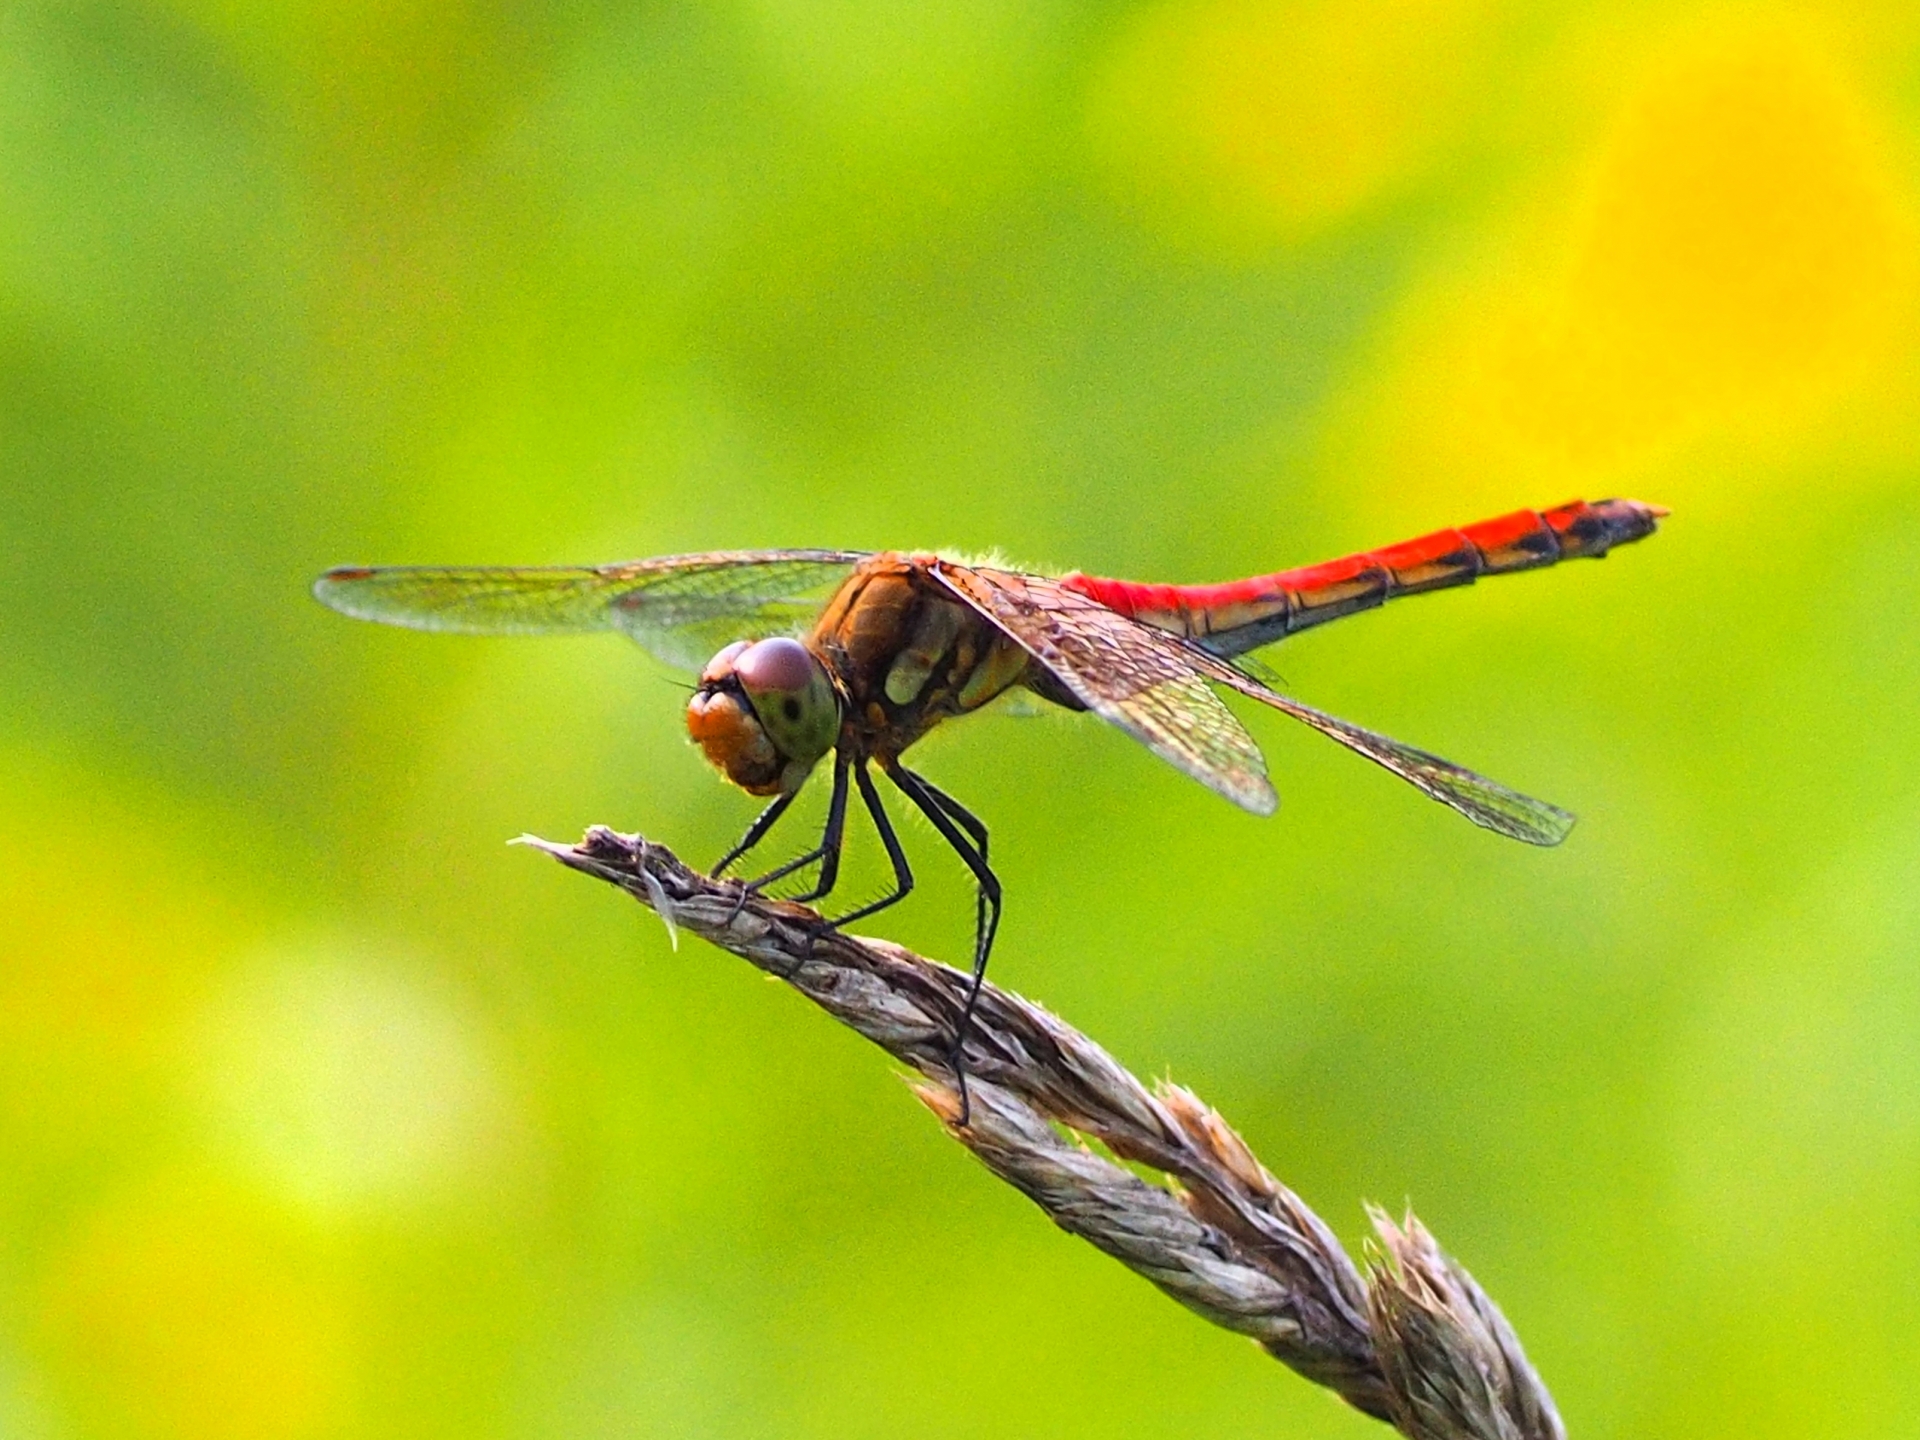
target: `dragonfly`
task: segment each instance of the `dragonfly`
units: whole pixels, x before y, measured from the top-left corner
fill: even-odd
[[[663,661],[699,674],[685,713],[690,737],[733,785],[770,801],[712,870],[721,877],[764,840],[830,754],[832,785],[819,843],[743,885],[752,894],[817,865],[797,902],[818,903],[836,889],[852,794],[858,793],[894,872],[890,891],[827,922],[842,927],[894,906],[914,890],[914,872],[872,777],[875,769],[922,813],[974,877],[977,898],[972,970],[952,1055],[966,1120],[963,1047],[1001,919],[1003,886],[989,862],[989,828],[964,805],[901,759],[928,732],[1017,690],[1072,711],[1090,711],[1246,811],[1269,816],[1278,804],[1260,747],[1217,692],[1232,692],[1287,715],[1387,770],[1479,826],[1531,845],[1560,844],[1575,817],[1436,756],[1328,714],[1285,695],[1251,652],[1312,627],[1407,596],[1608,552],[1654,533],[1665,508],[1624,498],[1513,513],[1332,561],[1213,585],[1148,584],[1072,573],[1051,577],[924,552],[797,549],[714,551],[587,567],[335,567],[314,582],[315,597],[348,616],[423,630],[481,634],[624,633]]]

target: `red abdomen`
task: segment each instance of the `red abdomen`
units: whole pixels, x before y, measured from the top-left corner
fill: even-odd
[[[1374,607],[1399,596],[1471,583],[1480,576],[1538,568],[1567,559],[1604,556],[1611,548],[1652,534],[1666,509],[1630,500],[1612,499],[1589,503],[1576,501],[1545,511],[1526,510],[1320,564],[1220,584],[1183,586],[1147,584],[1071,574],[1060,583],[1126,616],[1195,640],[1219,655],[1241,654],[1327,620]]]

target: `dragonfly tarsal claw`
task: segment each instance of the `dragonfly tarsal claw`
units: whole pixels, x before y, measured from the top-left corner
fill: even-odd
[[[817,916],[810,922],[803,922],[802,928],[807,936],[806,954],[797,956],[784,970],[769,972],[776,974],[779,979],[790,984],[795,983],[800,970],[812,956],[814,949],[818,942],[836,929],[832,922]]]
[[[733,905],[724,922],[723,928],[730,929],[743,913],[748,901],[756,896],[757,892],[745,881],[737,880],[734,883],[735,892]]]
[[[965,1033],[960,1031],[956,1036],[955,1043],[946,1058],[954,1079],[954,1085],[959,1101],[959,1108],[955,1123],[957,1128],[970,1128],[971,1103],[963,1052]]]

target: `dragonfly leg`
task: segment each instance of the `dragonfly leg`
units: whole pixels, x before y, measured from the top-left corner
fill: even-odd
[[[827,819],[820,844],[812,850],[748,882],[748,889],[755,892],[818,860],[821,868],[814,886],[805,892],[787,898],[799,903],[807,903],[824,897],[834,888],[843,847],[851,756],[843,752],[836,756],[833,786]]]
[[[980,905],[972,974],[950,1057],[961,1098],[959,1123],[966,1126],[971,1112],[965,1080],[964,1046],[983,985],[986,967],[1001,914],[1002,894],[1000,882],[988,864],[985,853],[985,827],[962,806],[913,773],[896,764],[888,768],[889,777],[926,816],[973,873],[978,884]],[[965,815],[964,821],[949,812],[949,806]]]
[[[937,804],[968,833],[977,846],[981,860],[987,861],[989,853],[989,832],[984,823],[963,805],[931,781],[916,774],[915,778]],[[981,887],[977,893],[976,934],[987,924],[987,899],[985,887]]]
[[[835,882],[843,842],[850,757],[843,753],[836,755],[834,779],[827,820],[820,845],[741,886],[741,903],[747,896],[760,893],[766,887],[818,860],[822,867],[814,888],[791,898],[797,902],[813,901],[831,891]],[[780,977],[791,981],[794,973],[791,968]],[[765,820],[771,824],[765,812],[755,823],[756,828]],[[780,808],[777,803],[769,811]]]
[[[855,766],[854,777],[865,805],[887,852],[894,871],[895,887],[889,894],[835,919],[831,923],[837,927],[866,917],[892,906],[907,897],[914,889],[914,876],[902,846],[884,808],[863,760]]]
[[[740,840],[711,868],[710,875],[716,879],[760,842],[798,796],[798,790],[781,794],[757,816]]]

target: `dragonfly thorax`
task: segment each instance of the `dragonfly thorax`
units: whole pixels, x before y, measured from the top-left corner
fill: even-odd
[[[833,746],[840,727],[840,702],[822,663],[799,641],[783,636],[754,642],[737,641],[722,649],[705,667],[687,709],[688,732],[710,761],[734,783],[752,794],[772,795],[797,791],[813,767]]]

